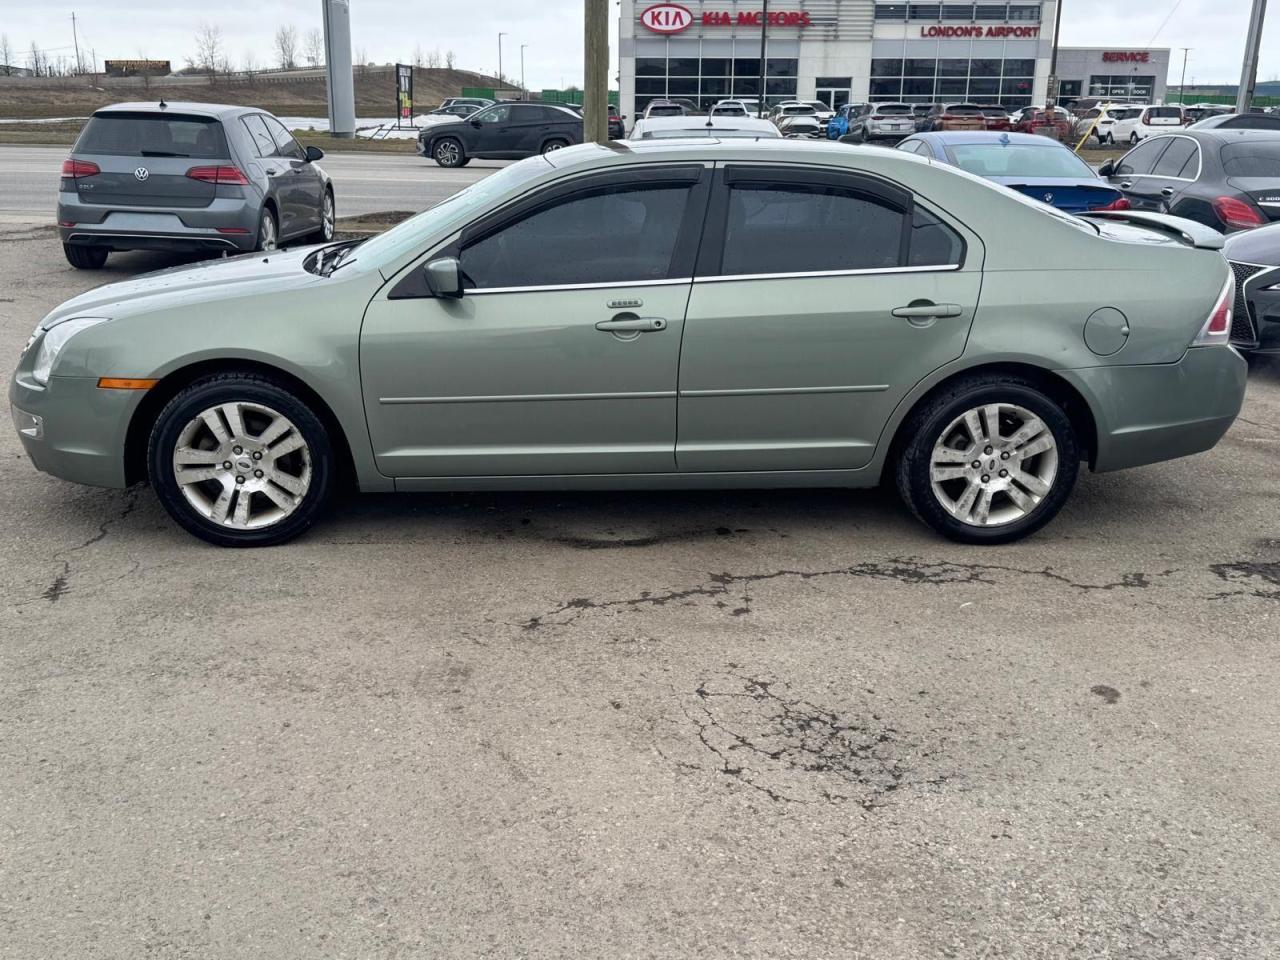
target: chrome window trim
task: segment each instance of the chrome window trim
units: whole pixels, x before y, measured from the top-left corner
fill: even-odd
[[[962,268],[958,263],[949,265],[939,265],[816,271],[706,276],[693,278],[693,284],[739,281],[852,276],[871,276],[875,275],[955,271]]]
[[[1129,154],[1155,139],[1166,137],[1171,138],[1186,139],[1192,141],[1196,147],[1197,169],[1195,178],[1172,177],[1150,173],[1138,174],[1124,174],[1117,172],[1113,172],[1112,177],[1131,177],[1135,179],[1142,178],[1191,183],[1197,181],[1203,171],[1203,151],[1199,141],[1194,138],[1178,134],[1162,134],[1158,136],[1149,136],[1144,138],[1127,153],[1118,160],[1115,166],[1122,164]]]
[[[688,284],[692,282],[692,278],[669,278],[653,280],[593,282],[589,283],[540,285],[465,289],[463,294],[468,297],[498,294],[544,291],[561,291],[647,287]]]

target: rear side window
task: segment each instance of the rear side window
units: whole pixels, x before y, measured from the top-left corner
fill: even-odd
[[[1280,179],[1280,143],[1272,142],[1253,141],[1229,144],[1222,148],[1221,155],[1224,171],[1228,177],[1259,177]]]
[[[1153,176],[1193,179],[1196,175],[1198,146],[1194,141],[1183,137],[1178,137],[1173,140],[1159,159],[1152,171]]]
[[[464,247],[459,260],[465,277],[474,288],[533,287],[588,283],[617,283],[667,279],[690,193],[688,184],[609,187],[576,194],[541,209]]]
[[[541,106],[527,105],[517,105],[512,107],[511,114],[511,122],[522,123],[535,123],[549,120],[551,111],[546,111]]]
[[[916,207],[913,214],[909,253],[907,265],[914,267],[960,265],[963,255],[963,241],[957,233],[928,211]]]
[[[252,115],[241,119],[253,143],[258,156],[264,158],[274,156],[276,150],[274,141],[261,116]]]
[[[746,182],[730,186],[721,272],[722,276],[886,268],[899,266],[905,213],[877,198],[846,187],[822,184]]]
[[[217,119],[188,115],[147,113],[114,112],[94,115],[90,118],[73,148],[73,153],[139,157],[179,157],[201,159],[229,159],[229,152],[221,123]]]

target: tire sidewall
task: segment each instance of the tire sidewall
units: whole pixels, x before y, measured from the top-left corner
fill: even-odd
[[[273,252],[267,250],[264,245],[264,225],[269,218],[272,223],[275,241],[275,249],[279,249],[280,241],[279,222],[275,215],[268,206],[264,205],[260,217],[258,232],[255,245],[256,252]]]
[[[193,384],[179,392],[162,410],[152,428],[148,445],[148,477],[159,500],[173,519],[196,537],[220,546],[246,547],[275,545],[296,537],[311,525],[330,498],[335,470],[333,446],[326,427],[310,408],[285,389],[264,378],[254,376],[219,375]],[[186,500],[174,476],[172,457],[174,447],[184,427],[201,412],[215,405],[233,401],[256,403],[272,408],[287,417],[300,431],[309,448],[312,472],[311,483],[303,501],[289,517],[269,527],[255,530],[234,530],[212,522],[195,511]]]
[[[932,528],[950,539],[965,543],[994,545],[1018,540],[1035,533],[1054,518],[1070,496],[1078,474],[1080,449],[1069,418],[1061,407],[1032,385],[1019,381],[978,383],[950,392],[926,409],[909,425],[911,437],[899,462],[899,487],[914,512]],[[1049,493],[1029,515],[1012,523],[989,528],[971,526],[956,519],[938,501],[932,489],[930,470],[933,449],[943,431],[965,411],[990,403],[1015,404],[1030,411],[1042,420],[1053,434],[1058,454],[1057,472]]]
[[[544,155],[568,147],[567,141],[559,138],[554,138],[545,142],[541,147],[540,154]]]
[[[460,141],[453,137],[446,137],[434,143],[432,147],[432,154],[438,165],[447,168],[454,168],[462,165],[462,160],[465,155],[463,147]],[[439,152],[441,147],[451,143],[457,147],[457,159],[446,162],[442,159]]]

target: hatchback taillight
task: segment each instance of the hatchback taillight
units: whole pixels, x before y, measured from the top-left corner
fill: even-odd
[[[1250,229],[1262,226],[1265,222],[1260,213],[1249,204],[1235,197],[1222,196],[1217,198],[1212,201],[1213,208],[1223,223],[1233,229]]]
[[[249,182],[244,173],[236,167],[219,165],[220,166],[200,166],[190,168],[186,173],[186,177],[204,182],[227,185],[248,185]]]
[[[99,167],[96,163],[68,158],[63,161],[61,167],[61,177],[76,179],[96,175],[101,172]]]
[[[1194,346],[1224,345],[1229,344],[1236,282],[1233,274],[1229,274],[1227,281],[1211,313],[1192,344]]]

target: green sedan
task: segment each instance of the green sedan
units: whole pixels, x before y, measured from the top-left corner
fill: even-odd
[[[1130,211],[1074,218],[959,170],[898,152],[830,145],[740,141],[639,141],[581,146],[513,164],[372,240],[214,261],[100,287],[64,303],[39,323],[11,381],[12,415],[35,467],[75,482],[120,488],[147,479],[174,520],[198,537],[228,547],[279,544],[307,529],[343,483],[370,491],[848,487],[895,483],[910,509],[942,535],[968,543],[1007,543],[1042,528],[1069,497],[1081,462],[1104,472],[1202,452],[1222,438],[1242,406],[1247,364],[1228,344],[1235,287],[1216,232],[1187,221]]]

